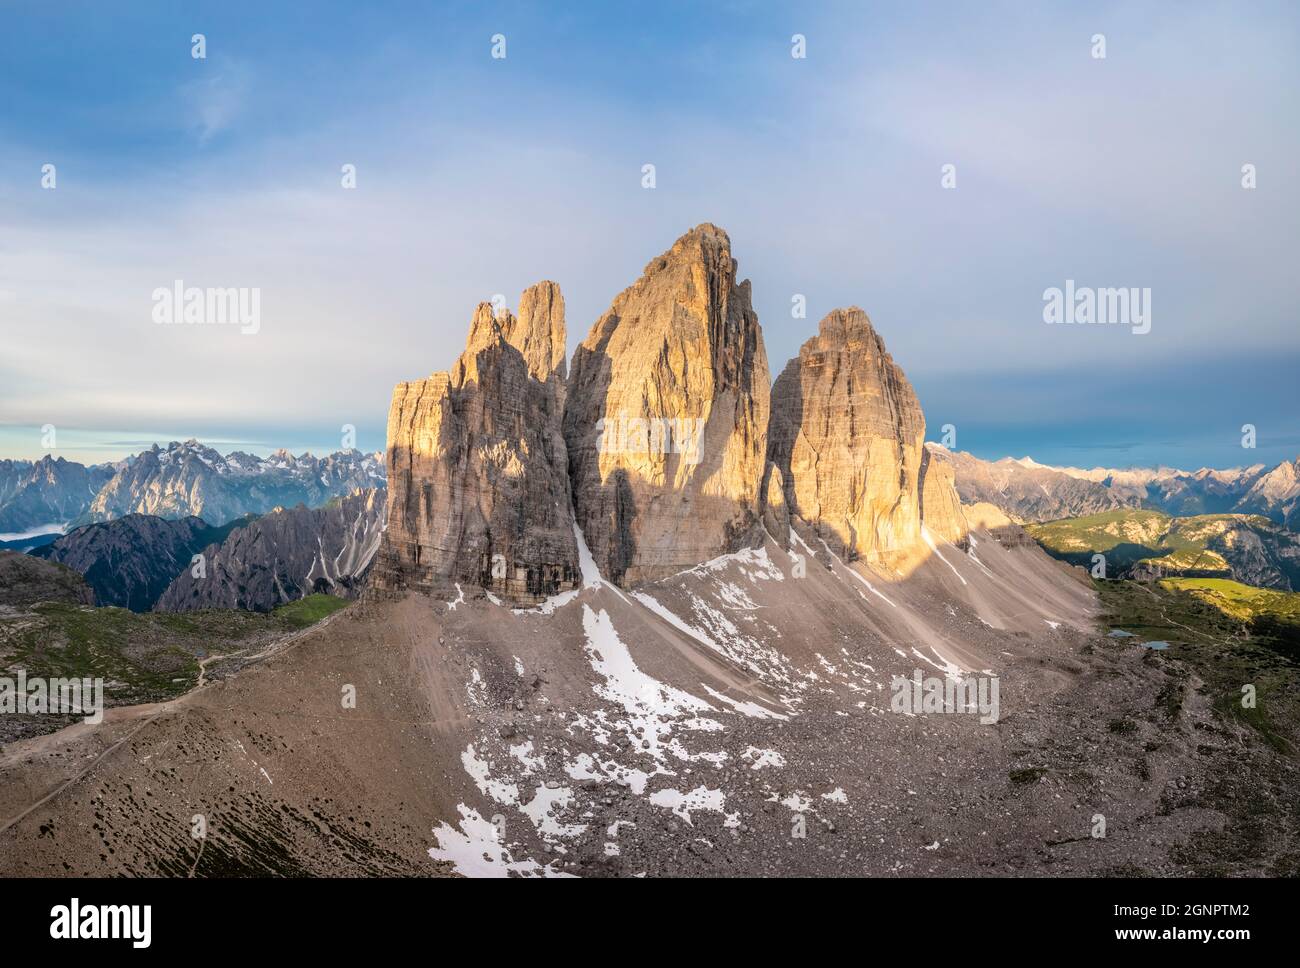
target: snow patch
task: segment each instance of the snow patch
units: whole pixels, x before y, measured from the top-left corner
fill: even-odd
[[[777,768],[786,766],[786,762],[782,754],[776,750],[767,750],[749,746],[742,757],[752,761],[750,768],[754,770],[773,767]]]
[[[713,698],[729,706],[735,711],[752,718],[783,720],[788,720],[788,716],[768,709],[756,703],[748,701],[739,701],[713,689],[706,684],[704,688]]]
[[[468,877],[507,877],[513,874],[528,877],[570,877],[574,875],[555,870],[549,865],[543,866],[531,859],[515,861],[506,846],[499,841],[497,828],[472,808],[459,803],[458,810],[462,818],[457,829],[444,822],[432,832],[439,845],[427,851],[432,859],[451,862],[458,873]]]
[[[706,810],[714,812],[723,812],[725,804],[725,794],[720,789],[709,789],[702,785],[689,792],[683,792],[673,788],[662,789],[650,795],[649,802],[655,805],[667,808],[691,825],[691,810]]]
[[[583,533],[575,520],[573,528],[579,555],[579,562],[584,588],[589,589],[600,589],[605,583],[585,540]]]
[[[606,611],[602,609],[597,613],[584,603],[584,630],[587,639],[586,650],[593,670],[605,680],[604,684],[593,687],[597,695],[621,707],[628,716],[625,726],[629,734],[640,747],[656,760],[661,758],[677,717],[717,711],[709,702],[656,680],[639,669],[619,637]],[[689,728],[721,728],[721,723],[697,717],[682,724]]]
[[[939,557],[959,579],[964,586],[968,584],[966,580],[952,563],[947,560],[939,550],[934,540],[927,529],[923,524],[921,532],[924,541],[934,554]]]

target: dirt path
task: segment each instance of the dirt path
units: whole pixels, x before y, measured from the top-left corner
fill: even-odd
[[[208,664],[213,662],[232,658],[243,655],[249,650],[246,649],[228,653],[212,654],[199,661],[199,675],[193,690],[201,689],[206,683],[206,674]],[[254,656],[254,660],[258,657]]]
[[[168,702],[119,707],[105,713],[104,724],[77,723],[64,729],[12,745],[7,758],[11,760],[44,752],[71,739],[77,739],[107,723],[118,723],[144,716],[141,722],[104,750],[88,764],[50,792],[0,824],[1,835],[36,810],[88,776],[121,747],[166,713],[173,711],[221,681],[204,682],[205,666],[209,662],[241,652],[212,656],[200,661],[200,676],[194,688]],[[276,640],[250,658],[250,664],[284,653],[303,640],[307,634],[323,628],[346,609],[340,609],[313,625]]]

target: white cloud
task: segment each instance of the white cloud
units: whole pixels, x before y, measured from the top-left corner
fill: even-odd
[[[238,118],[244,109],[252,89],[253,75],[249,66],[237,60],[226,58],[219,61],[196,60],[194,69],[204,75],[183,85],[180,92],[182,101],[201,145],[205,144],[216,135],[228,129]]]
[[[830,22],[816,35],[803,80],[771,82],[772,63],[751,57],[727,61],[726,76],[763,78],[761,104],[719,104],[706,97],[650,112],[599,89],[505,101],[478,94],[470,78],[420,97],[404,72],[387,78],[393,99],[367,89],[364,108],[281,134],[236,137],[258,103],[254,72],[241,62],[199,62],[182,98],[204,151],[185,164],[127,184],[98,181],[89,164],[58,191],[60,206],[25,204],[6,213],[0,280],[5,366],[25,379],[0,379],[0,402],[8,420],[131,427],[201,423],[207,426],[382,424],[393,383],[448,367],[461,348],[475,302],[551,277],[565,291],[571,345],[651,259],[694,223],[713,220],[730,231],[742,275],[750,277],[775,372],[835,305],[859,304],[872,315],[896,359],[913,375],[1145,358],[1164,364],[1231,339],[1236,350],[1295,344],[1291,267],[1296,262],[1296,188],[1281,174],[1300,147],[1294,125],[1294,61],[1266,25],[1220,16],[1147,24],[1115,7],[1105,13],[1111,55],[1103,65],[1087,60],[1084,23],[1045,26],[1016,4],[942,26],[919,22],[882,58],[836,42]],[[1041,323],[1041,291],[1068,278],[1154,287],[1156,317],[1150,338],[1096,331],[1063,335]],[[150,292],[179,278],[192,285],[261,287],[263,326],[253,338],[225,328],[156,327],[150,320]],[[1247,151],[1261,163],[1261,190],[1243,193],[1233,175]],[[939,164],[958,164],[958,191],[939,189]],[[640,165],[658,165],[659,188],[640,189]],[[341,164],[358,165],[358,189],[339,188]],[[808,296],[808,319],[790,318],[790,295]],[[787,70],[788,50],[771,53]]]

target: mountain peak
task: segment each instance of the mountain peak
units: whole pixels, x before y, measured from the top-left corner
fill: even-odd
[[[695,240],[720,243],[729,247],[730,243],[729,235],[725,230],[713,223],[703,221],[678,238],[678,244],[690,240]]]
[[[603,574],[617,582],[638,582],[668,575],[744,546],[758,532],[771,382],[762,337],[748,282],[740,282],[726,232],[705,222],[685,234],[646,267],[641,277],[616,297],[574,353],[564,420],[575,508],[586,541]]]
[[[967,531],[947,467],[931,462],[923,445],[925,424],[919,401],[902,370],[893,362],[863,309],[853,306],[831,310],[820,322],[818,335],[808,339],[782,372],[773,388],[768,458],[781,473],[793,525],[805,525],[833,551],[848,560],[860,558],[895,565],[922,552],[926,532],[954,542],[962,541]]]
[[[465,355],[472,355],[494,342],[502,336],[502,329],[491,302],[479,302],[475,308],[472,318],[466,342]],[[507,319],[510,315],[509,308],[504,308],[501,315]]]
[[[819,323],[818,336],[831,339],[857,338],[858,339],[874,337],[876,332],[868,314],[857,305],[846,307],[833,308]]]
[[[568,494],[567,457],[561,432],[565,336],[564,303],[557,284],[542,281],[522,294],[518,318],[505,309],[497,316],[487,302],[474,310],[465,351],[448,372],[396,385],[388,421],[389,520],[376,573],[379,588],[442,591],[460,583],[482,586],[523,605],[572,587],[578,576],[578,558]]]
[[[562,380],[565,375],[566,341],[565,306],[559,285],[549,280],[544,280],[530,287],[521,295],[518,317],[508,315],[503,327],[505,339],[522,353],[533,377],[544,382],[555,372]]]
[[[674,276],[687,267],[702,267],[705,275],[700,281],[719,276],[728,278],[728,286],[735,284],[736,265],[731,253],[731,245],[728,233],[711,223],[702,223],[678,238],[668,250],[646,264],[641,277],[634,285],[624,292],[624,296],[641,286],[653,284],[656,279],[665,273]],[[739,284],[747,289],[748,281]]]

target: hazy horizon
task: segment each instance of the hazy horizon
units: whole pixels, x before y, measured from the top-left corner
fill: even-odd
[[[0,427],[0,459],[37,461],[48,455],[87,465],[113,463],[141,453],[155,446],[165,450],[170,443],[194,440],[226,456],[237,450],[263,458],[281,449],[301,457],[305,452],[320,457],[348,449],[337,434],[332,442],[324,433],[316,436],[287,435],[282,443],[273,439],[237,438],[181,432],[148,434],[72,428],[58,428],[60,439],[73,441],[50,449],[40,447],[41,427]],[[1061,468],[1126,470],[1163,468],[1187,471],[1244,469],[1257,464],[1273,466],[1280,462],[1300,460],[1300,451],[1276,460],[1255,457],[1230,464],[1213,465],[1202,463],[1135,463],[1123,461],[1048,459],[1052,448],[1040,448],[1035,452],[997,452],[984,447],[962,445],[954,448],[985,460],[1030,459],[1044,465]],[[372,444],[373,437],[358,430],[354,449],[364,453],[385,453],[386,439]],[[941,428],[927,426],[926,441],[941,443]],[[1121,452],[1122,446],[1108,448],[1078,448],[1078,453]],[[1257,456],[1261,449],[1242,452]],[[1060,451],[1069,453],[1070,447],[1061,447]]]

